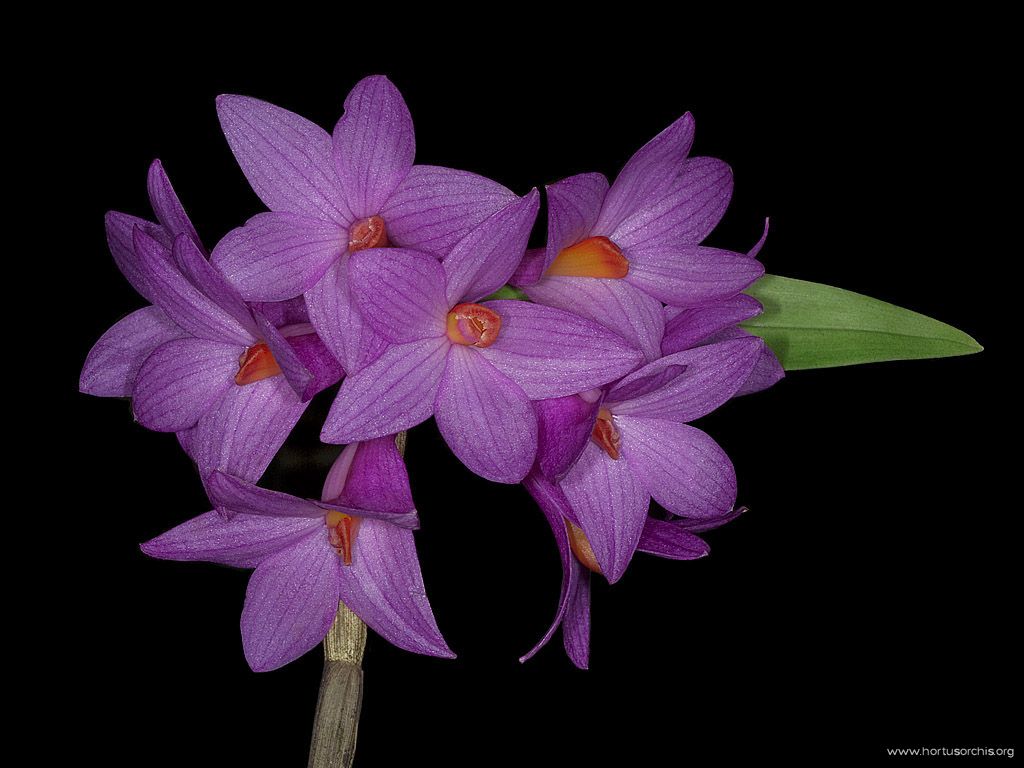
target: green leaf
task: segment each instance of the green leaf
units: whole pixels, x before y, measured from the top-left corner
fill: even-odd
[[[951,326],[918,313],[866,296],[831,286],[772,275],[766,275],[746,291],[764,305],[764,313],[743,323],[742,327],[764,339],[776,354],[786,370],[831,367],[892,360],[931,358],[972,354],[984,349],[973,338]]]
[[[522,291],[510,285],[505,285],[481,301],[504,299],[520,300],[525,301],[529,301],[528,296]]]

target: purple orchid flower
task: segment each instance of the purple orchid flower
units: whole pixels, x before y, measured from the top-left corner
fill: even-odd
[[[512,203],[466,235],[440,263],[430,254],[404,249],[368,249],[351,256],[352,292],[364,317],[391,345],[374,363],[345,379],[321,433],[323,441],[344,443],[392,433],[415,426],[433,415],[446,442],[467,467],[484,478],[507,483],[520,482],[529,470],[537,450],[537,423],[529,399],[557,397],[613,381],[642,362],[641,353],[601,326],[564,311],[527,302],[502,300],[478,302],[505,283],[521,258],[538,206],[535,190],[522,200]]]
[[[614,319],[605,317],[605,307],[633,306],[632,313],[660,312],[660,302],[677,307],[705,306],[732,297],[764,274],[756,257],[764,238],[747,255],[699,245],[718,223],[727,208],[732,192],[732,170],[723,162],[713,158],[687,158],[695,130],[692,117],[688,112],[640,149],[625,166],[610,188],[605,176],[595,173],[579,174],[547,187],[549,211],[547,247],[530,251],[512,280],[535,301],[584,314],[625,335],[625,329],[608,325]]]
[[[218,471],[209,476],[207,488],[218,511],[207,512],[142,545],[143,552],[156,558],[187,561],[197,560],[255,569],[248,586],[241,621],[243,649],[250,667],[257,672],[277,669],[309,651],[325,638],[341,601],[378,634],[400,648],[427,655],[455,658],[439,631],[426,595],[412,534],[416,518],[405,466],[392,437],[347,445],[327,475],[321,501],[311,501],[264,489]]]
[[[257,99],[227,95],[217,98],[218,113],[227,141],[253,189],[271,211],[257,215],[225,237],[213,252],[212,260],[247,300],[281,300],[304,294],[313,326],[349,374],[377,358],[385,344],[362,319],[350,300],[347,256],[357,250],[391,245],[418,249],[443,257],[468,231],[517,198],[509,189],[476,174],[441,167],[414,165],[415,141],[412,120],[401,94],[387,78],[373,75],[360,81],[350,92],[332,136],[318,126],[297,115]]]
[[[561,592],[554,620],[542,639],[519,661],[526,662],[549,642],[558,628],[562,627],[563,645],[569,658],[578,668],[587,669],[589,664],[590,610],[590,580],[592,571],[600,571],[587,539],[575,522],[575,514],[560,488],[535,470],[524,480],[524,485],[542,510],[553,532],[559,551],[563,572]],[[649,516],[645,521],[637,546],[638,551],[669,559],[682,560],[697,560],[709,554],[708,544],[696,534],[719,526],[734,519],[746,510],[741,507],[717,516],[698,521],[678,518],[663,521]]]
[[[193,229],[158,161],[150,169],[149,190],[160,226],[115,212],[107,216],[108,238],[118,266],[140,294],[154,303],[119,322],[99,340],[87,358],[79,384],[83,392],[105,396],[132,396],[135,418],[150,430],[175,432],[204,477],[215,468],[252,480],[259,478],[315,393],[339,380],[342,370],[308,323],[292,323],[279,328],[246,304],[208,261]]]

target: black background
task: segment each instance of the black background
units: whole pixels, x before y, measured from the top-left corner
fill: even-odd
[[[499,180],[518,193],[584,170],[613,175],[636,149],[687,109],[697,118],[694,154],[722,157],[736,172],[734,203],[709,243],[745,251],[771,215],[772,231],[761,258],[770,272],[843,286],[937,317],[974,335],[987,349],[979,356],[794,373],[768,392],[736,400],[699,423],[734,459],[747,516],[707,536],[713,553],[700,562],[675,563],[639,555],[620,584],[594,588],[591,670],[573,669],[556,639],[526,666],[516,661],[548,626],[558,597],[560,567],[547,525],[521,488],[484,483],[450,457],[431,422],[411,431],[407,460],[423,527],[416,541],[438,623],[459,658],[453,662],[413,656],[370,635],[357,766],[530,764],[631,765],[757,763],[775,756],[793,763],[883,762],[883,746],[1012,745],[1007,694],[1017,686],[1018,508],[1002,433],[1013,434],[1004,317],[1014,289],[1007,270],[1018,246],[995,236],[1006,113],[998,52],[978,56],[942,38],[906,38],[901,31],[840,42],[774,41],[756,50],[735,44],[704,52],[683,43],[622,51],[611,40],[583,35],[533,48],[425,46],[413,51],[383,40],[374,52],[348,50],[341,30],[333,49],[245,47],[213,56],[214,38],[163,42],[116,37],[62,51],[68,66],[42,91],[59,214],[60,301],[57,386],[62,439],[49,480],[72,495],[43,505],[40,550],[60,573],[39,632],[68,638],[75,650],[60,668],[66,706],[58,742],[110,765],[304,765],[321,666],[319,650],[272,674],[252,674],[243,658],[237,625],[248,573],[214,566],[148,560],[136,545],[207,508],[198,479],[171,435],[152,434],[133,424],[128,403],[76,394],[77,373],[91,344],[117,319],[141,305],[106,252],[102,221],[109,208],[149,217],[144,174],[151,159],[160,157],[207,245],[263,208],[237,168],[217,125],[213,97],[228,91],[264,98],[331,128],[352,85],[365,74],[387,73],[407,98],[417,130],[417,162],[469,169]],[[314,495],[332,451],[315,443],[331,394],[323,394],[265,479],[270,487]]]

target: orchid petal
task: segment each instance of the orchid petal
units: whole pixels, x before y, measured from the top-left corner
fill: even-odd
[[[590,588],[591,574],[588,570],[580,568],[580,576],[575,589],[570,595],[569,603],[562,623],[563,643],[566,653],[577,668],[587,669],[589,660],[590,620]]]
[[[669,559],[682,560],[696,560],[709,554],[709,547],[701,538],[672,522],[648,518],[638,545],[638,551]]]
[[[197,244],[188,237],[182,236],[172,249],[172,259],[183,276],[206,297],[237,321],[249,335],[256,337],[257,330],[251,311],[237,291],[211,263]]]
[[[689,425],[634,416],[615,416],[615,422],[620,431],[622,456],[632,473],[655,500],[673,514],[696,518],[716,517],[732,510],[737,493],[734,467],[725,452],[705,433]]]
[[[396,646],[413,652],[446,658],[455,658],[441,635],[426,595],[412,532],[381,521],[363,520],[355,537],[351,566],[340,567],[341,598],[347,607],[376,632]]]
[[[613,583],[621,577],[629,563],[637,546],[647,515],[650,497],[648,493],[636,480],[630,466],[623,459],[613,460],[591,440],[587,445],[579,459],[560,484],[593,550],[596,559],[608,581]]]
[[[210,511],[189,520],[141,545],[142,552],[154,558],[179,561],[203,561],[243,568],[253,568],[268,557],[308,535],[319,526],[318,522],[302,519],[257,517],[249,515],[238,515],[229,521],[217,511]]]
[[[629,345],[619,336],[592,322],[565,311],[537,304],[512,300],[486,301],[484,306],[499,314],[503,322],[497,340],[490,346],[479,350],[497,369],[516,382],[531,399],[558,397],[591,389],[619,378],[642,362],[642,353]]]
[[[115,211],[109,211],[105,217],[105,227],[108,246],[118,268],[135,290],[150,303],[154,303],[153,293],[142,271],[139,258],[135,251],[134,238],[134,230],[138,228],[163,247],[161,253],[165,259],[170,259],[170,250],[173,240],[163,227],[142,219]]]
[[[452,344],[435,403],[435,417],[439,430],[456,456],[473,472],[495,482],[518,483],[525,477],[533,463],[537,448],[537,428],[536,417],[526,396],[518,386],[478,354],[479,350]]]
[[[417,165],[408,174],[391,195],[380,212],[386,223],[389,240],[395,245],[426,251],[440,257],[446,256],[458,241],[494,213],[515,201],[517,197],[512,191],[497,183],[477,174],[442,167]]]
[[[344,112],[333,130],[333,158],[349,208],[357,219],[377,215],[389,196],[412,168],[415,154],[415,136],[411,115],[398,89],[385,76],[370,76],[359,81],[345,99]]]
[[[699,344],[720,331],[759,314],[763,310],[760,302],[746,294],[739,294],[707,306],[681,310],[677,308],[666,308],[665,313],[666,320],[664,336],[661,349],[663,355],[667,355],[686,350]]]
[[[140,368],[132,394],[132,408],[136,420],[149,429],[165,432],[175,432],[193,426],[234,384],[234,377],[238,370],[238,348],[232,345],[192,338],[178,338],[165,343],[155,349]]]
[[[686,157],[693,142],[694,122],[690,113],[686,113],[638,150],[625,165],[606,195],[601,212],[592,234],[610,236],[622,221],[635,211],[664,195],[681,171]]]
[[[233,95],[222,95],[217,98],[217,111],[225,137],[243,172],[255,192],[270,210],[305,215],[333,222],[347,229],[355,218],[345,201],[333,162],[331,137],[323,129],[298,115],[258,99]]]
[[[351,444],[344,450],[354,452],[345,469],[345,476],[340,478],[341,487],[329,477],[325,484],[323,498],[328,501],[397,514],[415,512],[406,465],[392,435]]]
[[[374,362],[344,380],[325,422],[321,435],[323,442],[345,444],[395,434],[418,424],[431,416],[450,344],[446,338],[425,340],[390,347]]]
[[[348,264],[350,290],[362,315],[375,331],[392,343],[402,344],[428,338],[445,336],[446,314],[451,305],[445,301],[444,270],[434,257],[422,252],[396,248],[372,248],[359,251],[350,256]]]
[[[83,393],[104,397],[130,397],[139,371],[146,359],[156,348],[167,342],[184,336],[185,332],[167,318],[158,307],[149,306],[138,310],[121,319],[105,332],[89,352],[80,376],[79,389]]]
[[[761,263],[742,254],[724,250],[692,245],[659,244],[645,245],[623,249],[630,262],[630,270],[625,280],[658,300],[677,307],[701,306],[732,297],[763,275],[765,269]]]
[[[188,236],[197,246],[201,247],[202,243],[173,188],[160,160],[154,160],[149,169],[147,179],[147,188],[150,202],[157,219],[167,232],[173,237],[183,234]]]
[[[584,173],[567,178],[546,187],[548,209],[547,242],[545,251],[544,270],[548,268],[562,250],[588,237],[596,224],[602,205],[609,190],[609,184],[605,176],[599,173]]]
[[[342,567],[338,557],[328,544],[326,534],[312,534],[260,563],[250,578],[241,619],[243,648],[246,659],[253,671],[260,672],[276,669],[303,655],[322,641],[330,628],[338,608],[340,589],[339,571]]]
[[[259,214],[249,219],[244,226],[232,230],[215,246],[211,260],[245,299],[251,301],[273,301],[290,299],[313,287],[347,248],[347,232],[334,223],[294,213],[269,212]]]
[[[589,400],[577,395],[532,401],[538,424],[538,447],[537,458],[541,472],[548,480],[557,481],[566,474],[579,457],[591,435],[601,404],[600,396]]]
[[[444,271],[447,277],[446,297],[449,308],[462,301],[471,302],[487,296],[505,284],[522,259],[539,206],[539,193],[534,188],[523,198],[510,204],[473,229],[457,243],[443,261]]]
[[[266,343],[283,375],[300,400],[307,401],[311,399],[316,390],[313,374],[309,371],[286,338],[267,319],[260,315],[255,315],[254,318],[258,327],[258,336]]]
[[[641,350],[648,361],[661,357],[661,346],[665,325],[661,303],[639,289],[620,279],[554,276],[544,279],[524,289],[532,301],[573,313],[597,323],[619,335],[632,345]]]
[[[311,501],[277,491],[261,488],[252,483],[237,478],[219,471],[215,471],[207,478],[205,486],[210,500],[219,511],[226,513],[226,517],[232,518],[238,515],[250,515],[280,518],[287,517],[317,519],[321,521],[325,514],[323,510]]]

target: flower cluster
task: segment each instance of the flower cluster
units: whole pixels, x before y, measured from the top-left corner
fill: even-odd
[[[764,272],[756,257],[764,239],[745,255],[700,245],[725,212],[733,188],[730,168],[718,159],[688,157],[695,125],[687,113],[635,153],[612,184],[597,173],[580,174],[546,187],[548,218],[546,247],[526,249],[541,200],[536,188],[521,197],[496,182],[465,171],[416,164],[412,117],[399,92],[385,77],[371,76],[356,84],[332,133],[292,113],[251,97],[221,96],[216,106],[227,141],[248,181],[266,207],[207,252],[158,161],[151,166],[147,184],[156,222],[118,213],[106,216],[109,247],[121,271],[148,304],[117,323],[93,346],[79,384],[90,395],[131,398],[135,419],[150,430],[173,432],[198,469],[213,509],[142,545],[150,556],[253,568],[241,620],[244,653],[254,671],[277,669],[323,640],[341,601],[382,637],[413,652],[451,658],[427,599],[412,537],[419,521],[396,436],[433,416],[452,452],[474,473],[500,483],[523,483],[549,521],[561,554],[564,578],[555,621],[528,659],[562,626],[566,652],[582,668],[588,664],[590,573],[618,581],[637,550],[675,559],[697,559],[709,551],[697,534],[736,517],[736,479],[730,460],[709,436],[689,424],[734,396],[769,386],[783,374],[770,349],[736,325],[760,312],[760,304],[741,292]],[[323,442],[346,445],[326,476],[320,499],[303,499],[256,484],[313,397],[342,381],[321,433]],[[652,497],[667,513],[650,513]]]

